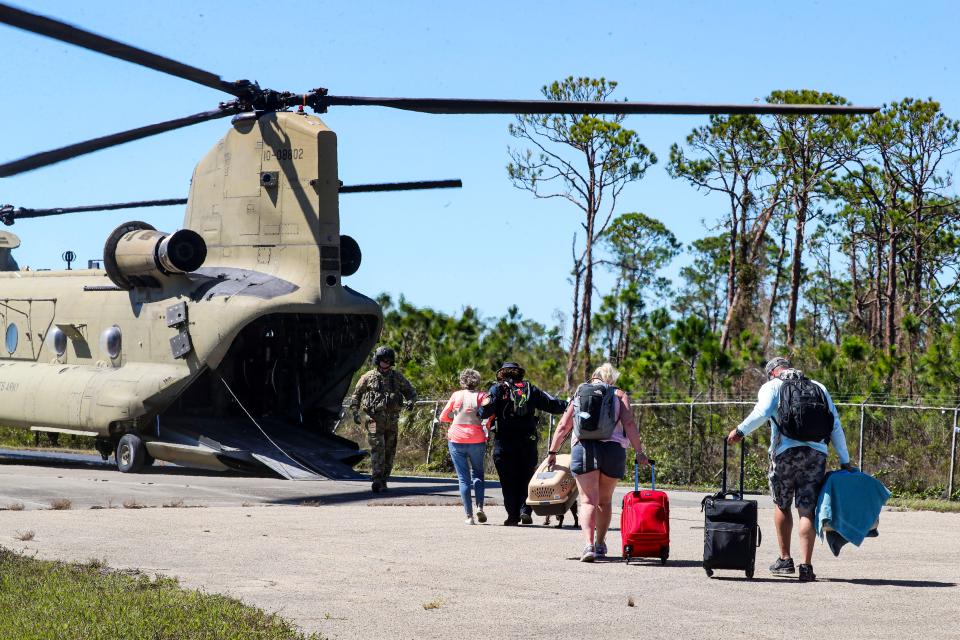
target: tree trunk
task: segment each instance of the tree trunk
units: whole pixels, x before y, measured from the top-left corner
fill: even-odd
[[[884,247],[881,235],[878,228],[875,242],[876,248],[875,263],[874,284],[876,296],[876,304],[874,312],[874,321],[871,333],[873,346],[879,346],[880,345],[885,307],[882,281]]]
[[[775,272],[765,319],[762,346],[763,354],[767,353],[772,335],[772,327],[774,314],[778,295],[780,280],[782,276],[783,268],[783,260],[785,256],[787,236],[787,224],[784,219],[780,236],[780,240]]]
[[[861,331],[864,327],[862,299],[860,295],[860,285],[858,273],[857,256],[857,235],[855,230],[851,228],[850,233],[849,256],[848,256],[851,281],[851,307],[850,311],[852,324]]]
[[[922,227],[923,218],[922,213],[922,195],[915,193],[913,199],[914,222],[912,231],[913,251],[913,267],[911,276],[912,292],[912,302],[913,314],[919,319],[922,313],[922,285],[923,263],[923,243],[922,238],[924,231]]]
[[[583,289],[581,293],[581,321],[583,328],[583,339],[582,346],[583,360],[582,365],[583,379],[588,380],[591,373],[591,332],[592,298],[593,286],[592,282],[593,272],[593,266],[592,252],[594,240],[595,219],[597,214],[595,200],[593,196],[595,185],[594,180],[591,176],[591,189],[587,210],[586,243],[584,255],[584,274]]]
[[[574,281],[573,308],[571,326],[571,340],[565,372],[565,386],[564,390],[568,392],[574,388],[573,384],[579,351],[582,326],[580,320],[580,303],[579,296],[583,273],[582,264],[582,259],[578,262],[575,258],[574,265]]]
[[[727,298],[728,314],[733,305],[734,293],[736,282],[737,260],[737,214],[735,204],[732,209],[731,217],[727,278]]]
[[[886,296],[888,306],[885,327],[885,344],[888,355],[894,355],[896,344],[896,315],[897,277],[896,254],[896,241],[897,235],[892,227],[889,231],[887,265],[887,285]]]
[[[792,348],[795,342],[796,334],[797,315],[799,303],[799,294],[802,272],[802,259],[807,203],[804,197],[799,204],[796,214],[791,273],[790,297],[788,305],[788,312],[786,332],[786,341],[788,348]]]

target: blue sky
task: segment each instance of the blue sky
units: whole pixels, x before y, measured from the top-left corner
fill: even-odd
[[[960,16],[954,3],[804,2],[593,2],[355,2],[351,3],[166,1],[150,3],[91,0],[82,3],[36,0],[14,4],[219,74],[226,80],[249,78],[273,89],[299,91],[322,86],[339,95],[426,97],[538,98],[541,85],[569,75],[603,76],[620,82],[616,97],[647,101],[752,103],[775,89],[808,88],[837,93],[858,104],[881,104],[909,96],[938,98],[948,116],[960,117],[960,54],[948,33]],[[579,210],[558,201],[539,200],[511,186],[506,176],[509,116],[437,116],[376,108],[340,107],[321,117],[339,136],[339,174],[345,184],[461,177],[465,188],[435,192],[343,195],[340,205],[342,231],[358,239],[364,255],[361,270],[346,283],[370,296],[385,292],[451,313],[471,304],[491,316],[517,303],[526,316],[549,324],[570,306],[570,241],[579,226]],[[6,160],[104,134],[211,109],[229,96],[182,80],[7,27],[0,27],[2,159]],[[214,121],[0,181],[0,203],[42,207],[186,196],[193,166],[224,133],[227,122]],[[664,166],[670,147],[707,119],[695,116],[632,116],[625,121],[662,160],[641,181],[624,189],[618,211],[641,211],[661,220],[685,243],[703,235],[724,205],[667,176]],[[74,250],[82,262],[100,256],[104,239],[117,224],[137,218],[165,230],[180,228],[183,207],[87,214],[16,223],[23,245],[15,254],[22,266],[59,268],[63,250]],[[518,271],[526,275],[527,286],[499,286]]]

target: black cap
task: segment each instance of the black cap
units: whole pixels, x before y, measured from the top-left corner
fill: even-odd
[[[506,369],[515,369],[519,371],[519,377],[522,378],[525,376],[525,370],[519,363],[513,362],[508,361],[503,363],[498,370],[498,374],[502,371]]]

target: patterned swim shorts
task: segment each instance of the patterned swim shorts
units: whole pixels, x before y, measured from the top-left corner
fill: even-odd
[[[826,455],[812,448],[805,446],[798,446],[789,448],[771,460],[768,476],[771,493],[774,501],[781,510],[788,510],[793,499],[800,514],[812,515],[817,503],[819,492],[822,486],[826,469]]]

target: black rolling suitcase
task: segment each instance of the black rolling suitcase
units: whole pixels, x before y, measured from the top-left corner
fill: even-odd
[[[740,488],[738,492],[727,492],[727,468],[728,446],[724,438],[724,454],[721,492],[705,497],[702,502],[702,510],[705,515],[703,567],[708,576],[712,576],[715,569],[744,570],[748,579],[754,577],[756,549],[761,544],[761,533],[758,523],[758,509],[757,500],[743,500],[744,467],[745,461],[745,443],[741,442],[740,471]]]

